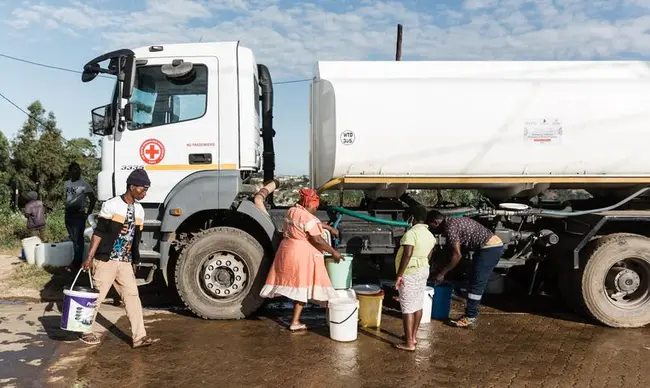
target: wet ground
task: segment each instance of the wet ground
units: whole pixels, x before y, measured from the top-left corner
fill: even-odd
[[[436,321],[422,327],[418,336],[418,350],[413,353],[398,351],[391,346],[402,333],[399,315],[388,309],[383,316],[381,330],[360,329],[357,342],[339,343],[329,339],[323,310],[313,308],[305,314],[305,321],[313,330],[303,333],[291,333],[284,329],[291,312],[266,309],[261,317],[235,322],[206,321],[177,313],[150,317],[149,334],[161,338],[161,342],[148,349],[131,350],[124,335],[110,335],[80,370],[78,384],[93,387],[175,387],[206,386],[245,387],[426,387],[650,387],[650,328],[628,330],[610,329],[583,322],[577,317],[565,311],[557,301],[546,297],[526,298],[517,301],[504,297],[487,299],[479,325],[475,330],[454,329]],[[128,322],[122,317],[116,327],[128,334]],[[454,310],[459,311],[461,305],[454,303]]]

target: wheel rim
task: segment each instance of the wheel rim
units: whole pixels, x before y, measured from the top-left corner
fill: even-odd
[[[633,309],[650,301],[650,263],[640,258],[632,257],[615,263],[608,271],[605,278],[604,287],[604,291],[610,303],[619,308],[624,309]]]
[[[248,265],[242,258],[231,252],[218,252],[205,258],[199,274],[199,281],[204,291],[211,297],[218,299],[227,299],[239,297],[248,285],[249,271]]]

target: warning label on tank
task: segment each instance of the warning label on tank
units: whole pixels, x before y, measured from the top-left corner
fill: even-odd
[[[561,143],[563,131],[562,125],[559,119],[555,118],[550,119],[534,119],[525,121],[524,126],[524,142],[536,144],[556,144]]]

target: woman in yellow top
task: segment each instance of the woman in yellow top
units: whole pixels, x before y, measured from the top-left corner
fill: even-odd
[[[399,293],[399,299],[402,315],[405,342],[394,345],[399,349],[409,351],[414,351],[417,342],[415,338],[420,324],[426,283],[430,273],[429,263],[436,241],[425,222],[428,211],[420,205],[409,209],[410,214],[409,221],[413,226],[405,233],[400,242],[400,246],[396,258],[396,266],[397,274],[396,287]]]

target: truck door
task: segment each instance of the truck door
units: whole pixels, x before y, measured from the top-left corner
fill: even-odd
[[[133,95],[130,100],[133,108],[133,119],[124,131],[116,133],[114,145],[114,183],[117,196],[126,190],[126,178],[135,169],[144,168],[148,173],[152,183],[144,202],[153,203],[162,203],[171,189],[186,176],[200,170],[218,169],[218,134],[219,130],[218,61],[216,57],[187,57],[182,60],[193,64],[191,71],[185,75],[172,78],[164,73],[162,65],[170,65],[179,58],[158,58],[146,60],[146,64],[137,66]]]

